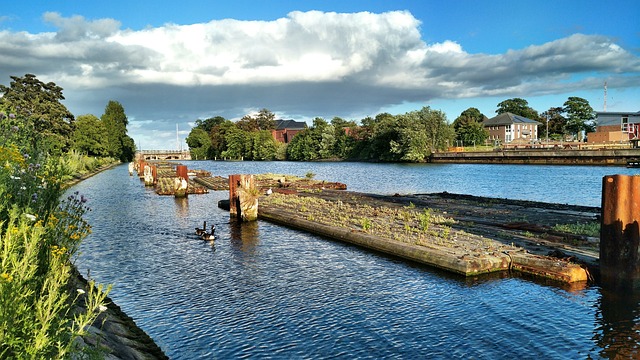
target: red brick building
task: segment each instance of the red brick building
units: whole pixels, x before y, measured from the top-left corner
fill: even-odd
[[[304,122],[300,122],[292,120],[275,120],[276,128],[272,131],[272,135],[275,140],[282,143],[289,143],[293,138],[297,134],[307,128],[307,124]]]

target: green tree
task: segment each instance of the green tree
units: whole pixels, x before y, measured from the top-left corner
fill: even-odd
[[[219,157],[223,157],[222,153],[227,149],[226,137],[226,133],[232,128],[236,128],[236,124],[229,120],[225,120],[225,121],[219,124],[214,126],[209,133],[211,141],[211,145],[209,157],[212,158]]]
[[[566,129],[569,133],[577,135],[578,139],[582,139],[582,135],[583,131],[586,132],[594,131],[595,127],[593,121],[595,119],[595,115],[594,111],[587,100],[579,97],[569,97],[567,101],[564,104],[563,110],[567,115],[567,122],[565,126]]]
[[[106,132],[106,128],[100,119],[90,113],[85,115],[81,115],[76,118],[75,127],[72,137],[72,148],[91,156],[103,157],[108,156],[107,142],[104,136]]]
[[[106,106],[104,114],[100,117],[106,129],[107,148],[110,156],[119,159],[124,162],[132,161],[135,153],[135,142],[127,134],[128,119],[125,113],[124,107],[118,102],[111,99]]]
[[[10,87],[0,85],[0,91],[2,95],[0,99],[3,108],[11,108],[18,118],[26,120],[24,126],[35,129],[35,135],[42,139],[39,143],[44,145],[45,150],[57,154],[67,150],[70,145],[70,139],[74,129],[74,117],[60,101],[65,99],[62,93],[63,89],[52,82],[46,83],[39,80],[32,74],[27,74],[23,77],[11,76]]]
[[[423,107],[421,110],[409,112],[399,116],[397,125],[399,133],[399,139],[391,142],[391,148],[394,153],[400,156],[400,160],[416,162],[423,161],[434,151],[443,150],[452,142],[454,134],[453,128],[447,122],[445,114],[441,111],[437,110],[433,110],[428,107]]]
[[[505,100],[498,104],[498,108],[496,111],[497,114],[500,114],[508,112],[513,114],[522,116],[528,118],[532,120],[539,120],[539,116],[537,111],[532,108],[528,106],[528,102],[524,99],[520,98],[514,98]]]
[[[249,158],[251,149],[250,148],[249,137],[247,132],[238,127],[235,126],[228,129],[225,134],[226,149],[222,152],[221,156],[232,159],[241,159],[245,157]],[[247,146],[249,143],[249,147]]]
[[[317,150],[317,142],[313,138],[313,131],[310,127],[297,134],[287,146],[286,152],[287,156],[287,159],[295,161],[309,161],[318,159],[319,157]]]
[[[252,139],[251,160],[274,160],[276,157],[277,149],[278,147],[274,138],[269,130],[260,130],[262,131],[252,132],[251,135]]]
[[[548,121],[548,129],[549,137],[554,139],[561,138],[566,134],[565,128],[567,120],[563,115],[564,111],[562,107],[551,107],[546,111],[541,114],[541,118],[543,125],[539,127],[538,131],[539,135],[539,138],[546,138],[547,126],[547,119]]]
[[[256,116],[246,115],[237,122],[238,127],[245,131],[249,131],[270,130],[275,129],[275,116],[272,112],[267,109],[261,109]]]
[[[469,108],[462,112],[454,121],[452,125],[455,131],[457,140],[461,141],[463,145],[479,144],[483,144],[489,135],[487,131],[481,123],[488,118],[480,112],[477,108]]]
[[[186,138],[186,142],[190,149],[191,158],[200,160],[207,159],[210,152],[211,144],[211,139],[208,133],[204,129],[199,127],[196,127],[191,130],[189,134]]]
[[[221,124],[228,120],[221,116],[214,116],[216,117],[208,118],[204,120],[199,119],[195,121],[196,127],[201,129],[208,133],[210,133],[212,129],[216,126]]]

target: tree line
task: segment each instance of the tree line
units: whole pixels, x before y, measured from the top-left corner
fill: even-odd
[[[91,114],[81,115],[76,118],[61,102],[64,98],[62,88],[53,82],[45,83],[41,81],[33,74],[27,74],[23,77],[13,76],[9,86],[0,85],[0,113],[4,115],[0,119],[0,125],[4,128],[16,127],[29,130],[34,136],[32,143],[48,154],[57,156],[74,150],[87,155],[97,157],[111,157],[124,162],[132,161],[135,154],[135,144],[132,138],[127,135],[128,120],[123,107],[119,102],[110,100],[105,108],[104,114],[99,118]]]
[[[453,145],[484,145],[489,135],[482,123],[489,118],[473,107],[465,110],[450,124],[442,111],[425,107],[421,109],[397,115],[383,113],[362,119],[358,125],[355,121],[335,117],[329,121],[318,117],[287,144],[276,142],[271,133],[275,128],[275,116],[269,109],[262,109],[255,115],[247,115],[235,123],[220,116],[198,121],[186,139],[193,159],[291,160],[295,161],[338,160],[405,162],[423,162],[435,151],[442,151]],[[538,130],[539,138],[545,138],[547,123],[550,139],[562,139],[571,136],[578,138],[584,133],[595,131],[595,114],[587,100],[577,97],[569,97],[562,107],[553,107],[541,114],[529,106],[526,100],[519,98],[504,100],[497,105],[496,114],[509,113],[522,116],[541,123]]]

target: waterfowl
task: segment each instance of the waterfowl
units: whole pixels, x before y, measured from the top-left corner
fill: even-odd
[[[269,188],[265,193],[267,196],[272,194],[273,190],[272,192],[272,188]]]
[[[201,234],[201,238],[204,240],[214,240],[215,238],[214,231],[215,233],[215,225],[212,225],[211,227],[211,231],[210,233],[204,232]]]
[[[206,222],[205,220],[202,228],[195,227],[195,234],[198,236],[202,236],[205,232],[206,234]]]

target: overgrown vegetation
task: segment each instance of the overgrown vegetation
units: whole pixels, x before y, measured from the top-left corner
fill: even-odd
[[[600,226],[599,222],[595,222],[585,223],[563,224],[558,224],[553,227],[554,230],[572,234],[583,235],[593,237],[600,237]]]
[[[75,289],[74,284],[73,260],[80,243],[90,233],[91,227],[82,217],[88,209],[86,198],[76,192],[64,198],[64,181],[79,172],[92,169],[109,159],[96,160],[76,152],[61,156],[64,146],[61,135],[38,131],[33,119],[10,111],[16,106],[4,98],[0,106],[0,359],[54,359],[80,357],[71,354],[81,352],[75,339],[86,333],[88,325],[94,322],[100,312],[105,310],[104,301],[111,286],[96,285],[92,280],[87,288]],[[48,89],[58,90],[53,84],[46,84]]]

